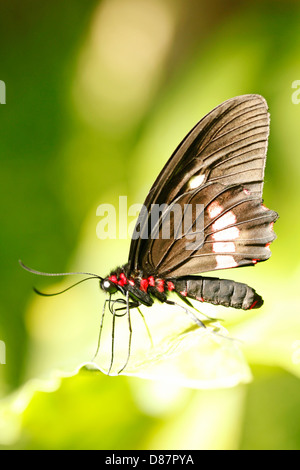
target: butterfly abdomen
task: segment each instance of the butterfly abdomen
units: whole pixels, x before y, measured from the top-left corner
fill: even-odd
[[[207,302],[215,305],[219,305],[247,310],[249,309],[262,307],[263,299],[257,294],[255,290],[248,286],[248,285],[230,280],[206,277],[195,276],[176,279],[174,281],[176,292],[182,296],[187,297],[203,302]]]

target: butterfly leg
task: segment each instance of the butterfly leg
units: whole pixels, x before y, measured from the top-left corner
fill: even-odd
[[[152,345],[153,346],[152,338],[143,314],[139,308],[140,304],[141,303],[136,300],[129,301],[129,292],[126,293],[126,300],[121,298],[112,301],[110,295],[110,298],[106,300],[105,305],[108,301],[110,311],[113,316],[112,327],[112,339],[111,356],[111,360],[108,372],[108,376],[110,373],[113,365],[114,357],[114,347],[115,325],[115,317],[121,317],[127,314],[129,334],[128,352],[126,361],[124,365],[118,372],[119,375],[126,367],[129,361],[131,352],[132,332],[132,328],[130,312],[131,308],[137,308],[143,320]],[[122,307],[115,308],[115,304],[127,304]],[[100,340],[99,338],[97,351],[95,356],[95,358],[99,350],[100,344]],[[104,314],[103,312],[101,324],[100,330],[102,331],[103,320]],[[122,313],[116,313],[126,309],[126,312]],[[103,310],[105,311],[105,306]]]
[[[152,348],[154,345],[150,331],[147,324],[144,316],[142,312],[138,306],[137,308],[143,320],[147,333],[151,343]]]
[[[117,316],[123,316],[123,314],[120,314],[122,315],[115,313],[119,310],[122,310],[127,307],[122,307],[117,309],[113,306],[117,303],[127,303],[122,299],[118,299],[111,301],[111,297],[110,295],[109,302],[109,309],[113,317],[112,322],[112,333],[111,340],[112,338],[111,347],[111,360],[107,375],[110,375],[111,370],[113,365],[114,357],[114,349],[115,329],[115,320]],[[130,343],[131,341],[131,333],[130,335]],[[127,304],[127,305],[129,309],[128,302]]]
[[[112,304],[114,305],[115,303],[126,304],[126,306],[117,308],[110,308],[111,315],[112,314],[116,313],[114,314],[118,317],[121,317],[127,314],[127,301],[121,298],[113,301]],[[137,308],[140,304],[138,301],[129,301],[129,308]],[[118,314],[115,312],[119,311],[123,311],[121,310],[125,310],[125,312],[121,314]],[[114,313],[113,311],[114,309]]]
[[[140,302],[136,300],[131,300],[133,301],[129,301],[129,309],[137,308],[138,311],[143,321],[149,338],[151,343],[152,348],[153,346],[153,340],[147,324],[144,316],[140,308],[138,307],[142,304]],[[123,306],[125,307],[120,307],[114,310],[117,311],[126,310],[123,314],[117,314],[115,315],[120,317],[123,316],[127,314],[127,310],[127,306]],[[121,303],[125,304],[126,302],[126,300],[122,299],[118,299],[118,302]]]
[[[128,363],[130,356],[131,350],[132,330],[130,314],[130,304],[134,304],[134,302],[129,302],[129,293],[127,290],[126,295],[126,310],[128,322],[129,336],[128,348],[128,352],[126,361],[124,365],[118,372],[119,375],[126,367]]]
[[[110,298],[105,300],[102,312],[100,326],[98,340],[97,348],[94,356],[92,360],[92,362],[94,361],[99,351],[100,347],[101,336],[103,327],[104,316],[105,314],[106,303],[108,302],[110,303],[111,298],[111,294],[109,297]]]
[[[113,306],[114,302],[113,301],[112,306],[110,303],[110,310],[113,316],[112,323],[112,333],[111,340],[112,338],[111,345],[111,359],[109,369],[107,375],[110,375],[111,370],[113,365],[114,357],[114,344],[115,326],[115,320],[116,316],[115,311]]]
[[[115,319],[118,315],[120,317],[126,315],[127,315],[128,323],[129,335],[128,352],[126,361],[124,365],[118,372],[118,374],[124,370],[128,363],[130,356],[131,351],[132,329],[130,313],[130,309],[137,307],[141,304],[137,301],[129,301],[129,291],[126,294],[126,300],[122,299],[117,299],[113,301],[109,300],[109,309],[113,316],[112,327],[112,339],[111,356],[111,360],[108,372],[108,376],[110,373],[113,365],[114,357],[114,347],[115,325]],[[123,307],[115,308],[115,304],[127,304]],[[120,314],[115,312],[123,310],[126,309],[126,313]]]
[[[196,316],[193,312],[182,305],[175,302],[175,301],[168,300],[164,303],[166,303],[170,305],[174,305],[184,310],[192,319],[198,326],[206,328],[205,324]]]
[[[184,302],[190,307],[197,311],[199,313],[204,316],[211,322],[221,321],[221,319],[217,318],[213,318],[209,316],[204,313],[199,311],[186,297],[182,295],[178,292],[176,292],[180,299]]]

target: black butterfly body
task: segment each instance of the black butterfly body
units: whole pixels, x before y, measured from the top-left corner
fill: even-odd
[[[132,239],[128,263],[115,271],[100,282],[101,288],[110,294],[119,291],[130,299],[134,308],[141,304],[151,307],[154,298],[169,303],[168,294],[173,291],[189,304],[188,298],[209,303],[243,309],[259,308],[263,303],[262,298],[250,287],[245,284],[223,279],[195,276],[199,273],[229,268],[253,265],[270,257],[269,245],[276,237],[273,231],[273,224],[278,217],[277,213],[266,208],[262,203],[262,193],[269,129],[269,114],[265,99],[259,95],[242,95],[224,102],[208,114],[194,127],[177,148],[155,181],[144,203],[147,212],[141,211],[136,227],[141,236]],[[176,203],[183,211],[187,204],[194,206],[198,203],[203,205],[202,216],[204,220],[201,246],[186,251],[185,245],[192,235],[196,220],[177,238],[149,237],[151,212],[154,205],[167,204],[156,224],[156,235],[161,235],[163,222]],[[170,225],[174,232],[175,222],[171,219]]]

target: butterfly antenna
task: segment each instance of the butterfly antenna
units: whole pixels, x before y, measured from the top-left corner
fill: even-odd
[[[91,277],[89,277],[75,283],[61,291],[54,293],[44,293],[38,290],[37,288],[33,287],[34,292],[39,295],[47,297],[54,296],[61,294],[82,283],[83,282],[84,282],[91,279],[95,279],[97,277],[93,276]]]
[[[40,291],[36,288],[34,286],[33,290],[39,295],[44,296],[50,297],[48,296],[53,296],[61,294],[67,291],[81,283],[86,281],[90,279],[96,279],[103,280],[103,278],[93,273],[81,272],[56,273],[49,273],[38,271],[27,266],[20,260],[19,259],[19,263],[22,268],[27,271],[34,274],[38,275],[51,277],[56,276],[77,275],[88,275],[89,277],[77,282],[63,290],[59,292],[48,294],[49,293],[44,293]]]
[[[101,280],[103,280],[103,278],[97,274],[85,272],[76,272],[56,273],[48,273],[35,270],[27,266],[20,260],[19,259],[19,263],[21,267],[25,270],[29,272],[37,275],[48,276],[52,277],[53,276],[57,276],[76,275],[86,275],[97,278]]]

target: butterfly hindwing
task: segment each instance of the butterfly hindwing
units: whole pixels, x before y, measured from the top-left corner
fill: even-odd
[[[251,195],[251,189],[246,190],[239,186],[229,188],[211,200],[211,188],[204,190],[202,195],[200,192],[190,200],[190,204],[196,204],[198,196],[204,207],[204,218],[203,235],[199,237],[199,248],[196,242],[196,247],[189,249],[194,227],[190,227],[180,238],[164,239],[160,238],[149,240],[148,251],[142,261],[141,267],[147,272],[155,267],[157,273],[162,276],[181,276],[226,268],[250,265],[269,258],[270,254],[269,244],[274,240],[275,235],[272,229],[272,223],[278,215],[262,206],[260,198]],[[172,234],[173,225],[170,230]]]

